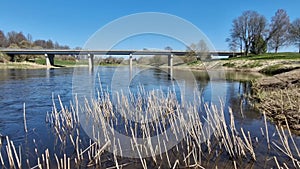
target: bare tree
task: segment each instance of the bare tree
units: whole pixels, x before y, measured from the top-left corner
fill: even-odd
[[[270,26],[269,35],[270,39],[268,43],[269,43],[269,45],[270,49],[274,49],[275,51],[276,54],[278,50],[281,46],[283,46],[287,45],[287,40],[288,40],[287,36],[290,23],[289,18],[285,10],[281,9],[280,9],[274,14],[276,15],[272,17]]]
[[[167,46],[163,49],[170,51],[174,50],[169,46]]]
[[[53,44],[52,40],[48,39],[50,40],[46,41],[46,48],[49,49],[53,49],[54,48],[54,44]]]
[[[210,59],[209,50],[209,49],[205,41],[201,39],[197,44],[193,43],[187,48],[187,52],[188,50],[189,52],[188,56],[193,57],[197,56],[200,57],[201,61],[203,59]],[[196,57],[194,60],[197,59]],[[192,59],[191,61],[193,61]],[[192,56],[193,55],[195,56]]]
[[[242,53],[242,43],[239,42],[241,42],[240,39],[236,38],[237,39],[226,38],[226,42],[228,43],[228,46],[231,51],[235,52],[239,49],[237,48],[240,48],[240,52]]]
[[[7,44],[7,40],[5,35],[3,31],[0,30],[0,47],[8,47],[6,46]]]
[[[15,45],[20,46],[22,41],[27,41],[27,40],[23,33],[21,32],[18,33],[14,31],[10,31],[12,32],[8,32],[7,37],[9,46],[13,45],[11,44],[17,44]]]
[[[242,13],[242,15],[237,18],[233,20],[233,26],[231,30],[230,37],[231,37],[229,43],[240,46],[238,47],[240,47],[241,52],[243,47],[244,49],[244,54],[247,56],[250,50],[252,44],[258,44],[257,42],[261,40],[264,36],[266,31],[266,22],[267,24],[265,17],[254,11],[246,11]],[[262,46],[258,46],[251,50],[255,53],[257,53],[261,52],[261,50]]]
[[[46,42],[47,41],[43,40],[37,39],[39,40],[36,40],[32,43],[36,46],[40,46],[42,48],[46,48],[47,44],[46,46]]]
[[[299,54],[300,52],[300,18],[298,18],[292,22],[289,29],[289,33],[288,38],[289,36],[289,42],[297,46],[299,50]]]
[[[27,36],[27,41],[29,42],[30,46],[29,48],[32,48],[33,39],[31,34],[28,33]]]

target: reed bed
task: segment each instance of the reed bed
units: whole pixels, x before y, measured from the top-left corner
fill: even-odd
[[[295,86],[289,87],[282,89],[276,89],[272,88],[268,89],[263,89],[259,86],[256,84],[254,84],[254,98],[257,102],[256,107],[262,111],[266,113],[267,116],[276,122],[281,125],[286,125],[286,123],[285,118],[288,121],[291,129],[298,134],[300,134],[298,131],[300,130],[300,122],[299,124],[300,118],[300,88],[299,86]]]
[[[27,158],[26,160],[27,166],[22,162],[21,147],[19,147],[19,153],[11,140],[7,136],[5,141],[0,143],[0,161],[3,166],[9,168],[56,168],[63,169],[87,167],[104,168],[188,168],[204,168],[208,166],[223,167],[217,163],[213,165],[208,163],[226,159],[230,167],[239,168],[254,164],[257,160],[255,149],[255,140],[248,130],[236,127],[233,111],[228,107],[229,121],[225,118],[225,107],[221,100],[221,106],[201,102],[201,98],[195,96],[191,102],[181,102],[175,92],[158,90],[146,91],[142,86],[137,93],[115,93],[114,97],[109,93],[101,90],[97,99],[80,99],[76,97],[69,107],[65,107],[58,95],[58,105],[53,97],[53,112],[46,114],[46,121],[53,130],[63,149],[70,148],[74,151],[50,154],[49,148],[39,154],[36,148],[37,164],[32,166]],[[267,137],[270,148],[278,150],[279,157],[274,156],[274,162],[278,168],[283,167],[300,167],[299,161],[300,157],[299,151],[290,131],[277,127],[278,140]],[[90,141],[85,145],[81,126],[89,124],[92,132]],[[118,136],[118,132],[130,139],[126,148]],[[279,159],[283,156],[290,159],[292,163],[286,163]],[[128,150],[133,153],[134,157],[125,156]],[[265,131],[268,135],[267,123]],[[85,119],[81,119],[84,112]],[[3,159],[5,155],[8,162]],[[167,134],[161,134],[168,130]],[[3,143],[5,149],[1,149]],[[171,143],[173,147],[168,147]]]

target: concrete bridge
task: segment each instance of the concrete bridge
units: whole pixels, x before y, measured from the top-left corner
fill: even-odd
[[[172,50],[117,50],[82,50],[62,49],[64,50],[58,49],[10,49],[4,48],[6,49],[0,49],[0,53],[1,52],[5,53],[12,58],[16,55],[44,55],[46,59],[46,65],[50,67],[55,64],[54,63],[54,59],[55,55],[71,55],[75,56],[82,55],[88,56],[89,62],[89,68],[93,70],[94,60],[94,56],[97,55],[128,55],[129,57],[129,64],[131,68],[132,66],[132,61],[133,55],[164,55],[168,56],[168,65],[173,68],[173,57],[174,55],[181,56],[185,55],[189,53],[188,51]],[[236,53],[225,51],[212,51],[208,53],[212,56],[230,56],[237,55],[240,53]]]

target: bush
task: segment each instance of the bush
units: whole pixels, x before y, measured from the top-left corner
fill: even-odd
[[[186,55],[188,56],[184,56],[182,60],[185,62],[183,63],[191,63],[197,61],[197,57],[194,55]]]
[[[10,58],[9,56],[5,54],[0,52],[0,63],[5,63],[9,62]]]

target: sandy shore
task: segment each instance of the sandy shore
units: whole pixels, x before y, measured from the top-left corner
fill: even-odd
[[[30,62],[9,62],[7,63],[0,63],[0,69],[44,69],[48,67],[46,65],[42,65]]]
[[[31,62],[8,62],[6,63],[0,63],[0,69],[42,69],[53,68],[70,67],[87,67],[88,65],[77,64],[73,65],[64,65],[60,66],[60,65],[48,67],[45,65],[43,65]]]

